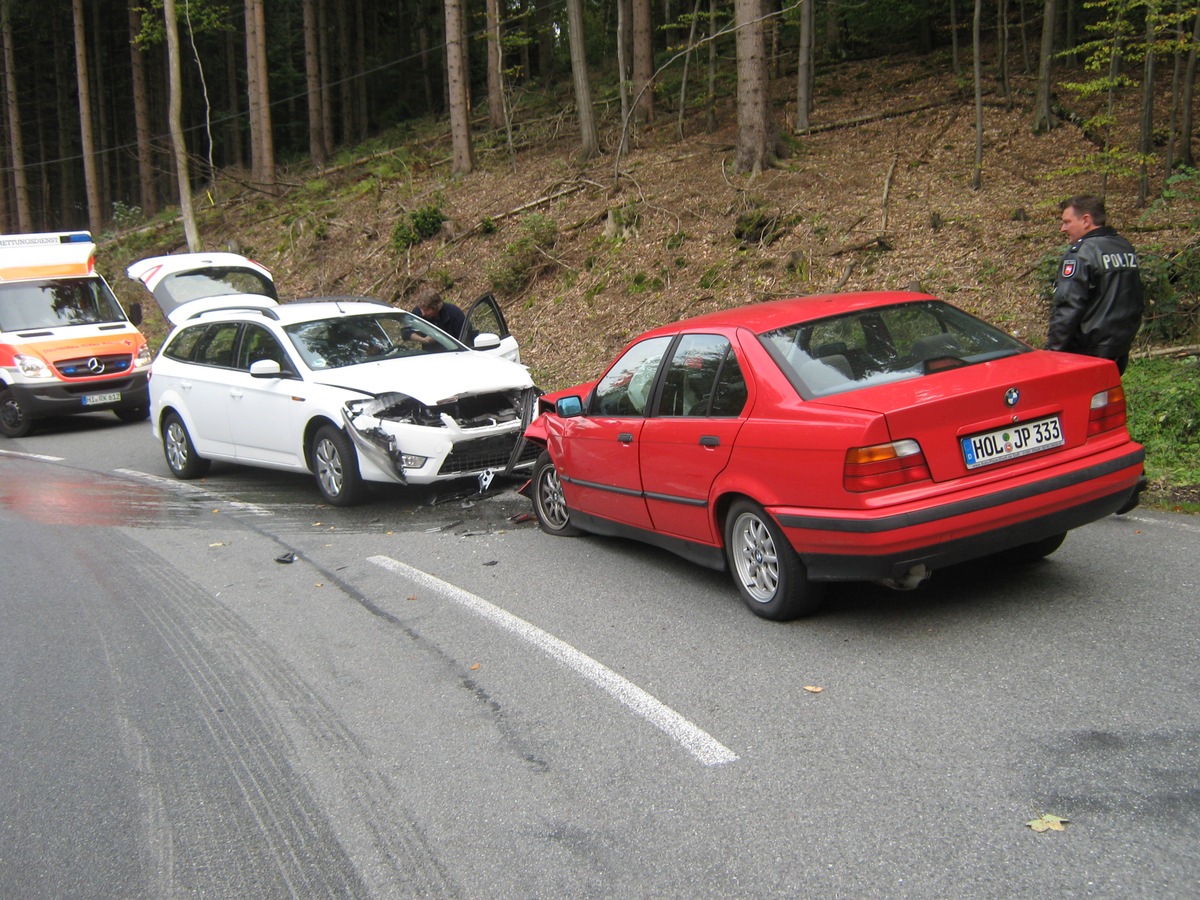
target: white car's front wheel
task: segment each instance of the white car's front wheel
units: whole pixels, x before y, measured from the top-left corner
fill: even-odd
[[[320,492],[332,506],[350,506],[360,501],[363,493],[363,483],[358,469],[357,456],[351,441],[342,431],[329,424],[319,428],[313,438],[311,449],[311,464]]]

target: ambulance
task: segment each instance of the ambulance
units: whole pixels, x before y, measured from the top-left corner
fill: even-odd
[[[88,232],[0,235],[0,433],[12,439],[26,436],[39,418],[108,410],[127,423],[146,420],[149,410],[148,382],[153,356],[137,326],[141,321],[141,305],[133,304],[128,317],[106,282],[94,269],[95,244]]]

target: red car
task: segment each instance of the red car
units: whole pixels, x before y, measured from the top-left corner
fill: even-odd
[[[1109,361],[1035,349],[935,297],[916,293],[878,292],[805,297],[727,310],[652,329],[633,341],[597,381],[543,396],[525,437],[543,447],[529,488],[540,529],[556,536],[587,532],[636,538],[718,570],[728,566],[747,605],[759,616],[783,620],[815,610],[828,581],[870,580],[913,589],[940,567],[1002,552],[1016,561],[1036,561],[1057,549],[1069,530],[1136,505],[1142,482],[1144,451],[1127,432],[1125,399],[1116,367]]]

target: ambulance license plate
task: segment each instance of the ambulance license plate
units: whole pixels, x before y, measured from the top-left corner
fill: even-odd
[[[108,404],[121,401],[121,392],[112,392],[110,393],[84,395],[82,399],[83,405],[87,406]]]
[[[1058,416],[1054,416],[1043,419],[1009,426],[988,432],[960,439],[965,463],[971,469],[1031,454],[1062,445],[1064,441]]]

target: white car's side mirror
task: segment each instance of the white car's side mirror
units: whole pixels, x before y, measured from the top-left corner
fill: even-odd
[[[497,334],[484,332],[475,336],[472,347],[476,350],[489,350],[494,349],[500,346],[501,340]]]
[[[259,378],[278,378],[282,377],[282,370],[278,361],[269,359],[256,360],[251,364],[249,370],[252,377]]]

